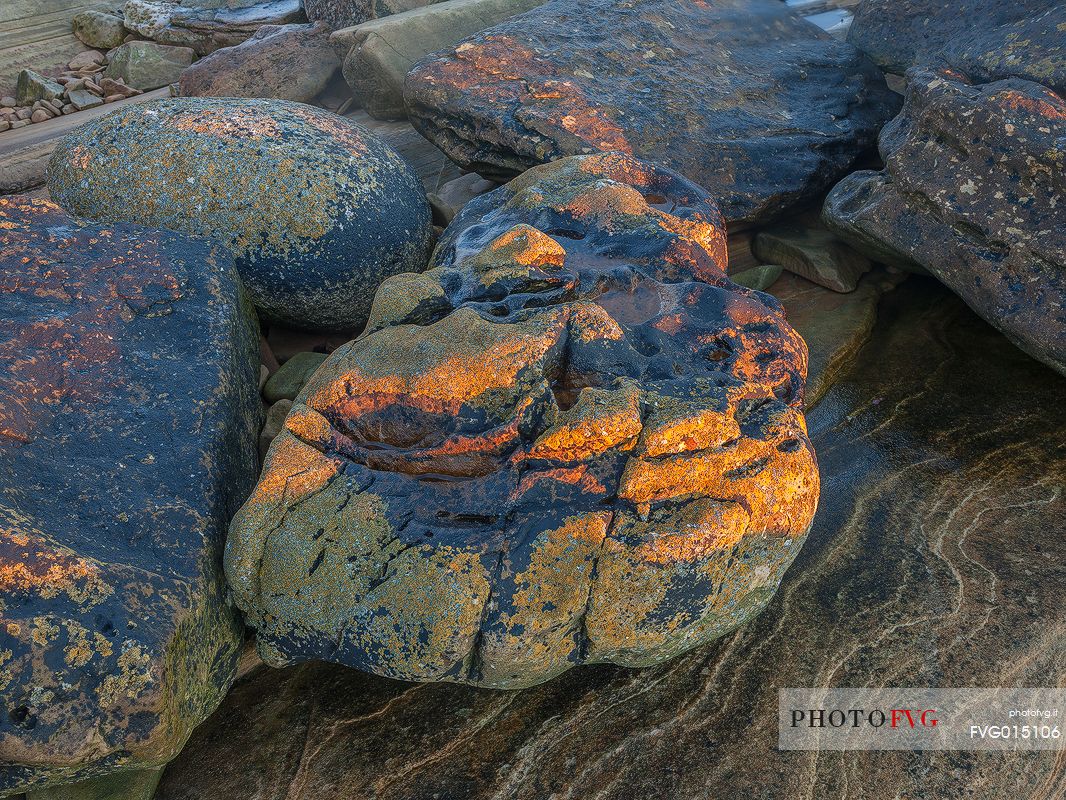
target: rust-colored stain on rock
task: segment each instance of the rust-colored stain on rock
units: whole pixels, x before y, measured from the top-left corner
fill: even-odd
[[[268,456],[260,484],[232,523],[225,566],[238,603],[258,631],[259,652],[272,665],[321,658],[396,677],[514,687],[541,682],[580,662],[650,665],[720,635],[749,619],[767,602],[806,535],[818,500],[818,471],[802,413],[807,350],[773,298],[728,281],[723,218],[706,192],[673,173],[618,152],[572,157],[533,169],[504,187],[469,203],[444,234],[427,273],[392,277],[381,286],[364,336],[334,352],[305,387]]]
[[[231,257],[218,245],[176,233],[122,224],[97,224],[72,217],[51,202],[23,197],[0,198],[0,754],[0,795],[42,789],[121,771],[158,767],[178,751],[193,728],[215,708],[231,682],[240,640],[240,621],[224,595],[220,560],[225,524],[254,479],[259,403],[256,390],[257,332],[251,305],[243,298]]]

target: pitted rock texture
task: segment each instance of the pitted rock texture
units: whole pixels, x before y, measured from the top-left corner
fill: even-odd
[[[229,518],[255,483],[255,438],[260,416],[256,387],[257,330],[251,305],[244,300],[231,258],[220,246],[180,234],[126,225],[100,225],[72,218],[48,201],[0,197],[0,710],[0,795],[77,781],[115,771],[160,766],[178,751],[194,727],[216,707],[232,680],[241,640],[239,616],[226,599],[221,565],[222,543]]]
[[[1037,83],[1013,79],[972,86],[955,73],[916,68],[908,73],[907,99],[902,113],[884,129],[879,143],[885,166],[884,172],[859,171],[845,178],[827,197],[823,212],[833,229],[876,258],[910,259],[926,268],[964,299],[968,305],[1025,351],[1058,370],[1066,373],[1066,233],[1058,207],[1066,193],[1066,142],[1060,134],[1066,117],[1066,101]]]
[[[836,41],[788,11],[778,0],[588,0],[557,0],[495,26],[419,63],[407,77],[405,96],[411,123],[456,162],[491,179],[505,179],[535,164],[569,155],[597,151],[622,151],[666,165],[711,191],[728,220],[766,219],[819,194],[842,176],[859,153],[874,144],[878,130],[896,112],[898,101],[872,63],[847,43]]]
[[[1012,71],[1025,68],[1025,62],[1055,58],[1062,59],[1062,32],[1052,24],[1045,29],[1045,25],[1054,18],[1061,23],[1063,10],[1059,0],[865,0],[857,6],[848,34],[848,41],[864,52],[884,69],[901,74],[914,65],[944,66],[945,50],[958,54],[963,50],[1008,65],[1011,71],[994,77],[1035,77]],[[955,63],[958,68],[965,68],[963,63]]]
[[[306,105],[274,100],[244,99],[176,98],[123,108],[75,130],[56,147],[49,165],[49,188],[54,199],[73,213],[107,221],[122,220],[217,237],[234,253],[240,274],[256,306],[270,319],[305,329],[351,329],[364,324],[377,285],[388,275],[425,268],[432,233],[429,206],[419,179],[395,151],[359,124]]]
[[[580,662],[651,665],[732,630],[762,609],[803,542],[817,503],[818,475],[802,412],[807,350],[772,297],[734,285],[727,277],[724,220],[705,192],[674,173],[620,154],[595,154],[537,167],[495,192],[472,200],[448,227],[429,272],[391,277],[379,288],[367,333],[332,354],[305,386],[269,453],[259,485],[232,523],[225,564],[236,599],[254,627],[262,657],[274,666],[312,659],[335,661],[392,677],[512,688],[541,682]]]

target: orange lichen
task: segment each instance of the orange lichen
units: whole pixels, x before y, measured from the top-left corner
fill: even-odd
[[[1014,90],[1004,90],[994,96],[1005,110],[1014,111],[1024,111],[1055,122],[1066,120],[1066,104],[1056,95],[1050,92],[1046,92],[1046,98],[1034,98]]]

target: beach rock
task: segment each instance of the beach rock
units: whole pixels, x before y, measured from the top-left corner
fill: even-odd
[[[515,15],[539,6],[544,0],[447,0],[403,13],[377,19],[335,32],[330,39],[348,53],[344,60],[343,74],[354,95],[371,116],[381,119],[400,119],[405,117],[404,82],[406,75],[419,60],[432,53],[460,43],[464,38]]]
[[[789,221],[758,232],[753,241],[753,252],[762,262],[777,264],[822,286],[838,292],[854,291],[861,276],[872,267],[871,261],[815,222],[805,221]]]
[[[104,220],[127,220],[216,237],[230,248],[247,289],[258,307],[270,318],[299,328],[343,329],[363,326],[377,285],[390,274],[424,269],[431,236],[430,213],[420,180],[391,148],[358,124],[307,105],[275,100],[248,99],[173,98],[127,107],[77,128],[56,147],[49,165],[51,197],[76,214]]]
[[[69,92],[68,97],[71,104],[78,110],[82,110],[95,107],[103,104],[103,99],[97,95],[89,91],[82,89],[78,89]]]
[[[30,106],[38,100],[47,99],[51,100],[62,96],[64,89],[62,85],[31,70],[23,70],[19,74],[17,82],[15,103],[20,106]]]
[[[55,787],[70,783],[117,783],[126,799],[180,749],[193,728],[213,710],[232,681],[241,640],[241,624],[225,593],[220,558],[226,524],[251,487],[256,473],[255,440],[260,417],[256,386],[256,324],[227,252],[216,244],[168,231],[78,220],[44,199],[0,197],[0,499],[0,601],[5,623],[0,635],[0,747],[0,795],[29,790],[31,797],[104,797]]]
[[[1050,88],[1061,96],[1066,93],[1066,4],[1058,3],[1052,9],[992,29],[962,33],[944,46],[941,56],[949,66],[962,72],[975,82],[987,82],[1013,77],[1034,81]]]
[[[264,26],[251,38],[239,45],[218,50],[194,64],[181,74],[179,83],[182,96],[249,97],[275,98],[302,102],[311,101],[326,85],[341,63],[327,39],[328,29],[321,25],[286,25],[282,26]]]
[[[262,392],[264,399],[270,403],[275,403],[283,399],[295,400],[303,386],[315,371],[327,359],[327,354],[314,352],[300,352],[287,360],[268,380]]]
[[[104,53],[97,50],[85,50],[74,56],[68,63],[68,69],[72,71],[91,70],[104,64],[107,59]]]
[[[267,412],[265,422],[259,437],[259,451],[260,461],[265,459],[271,443],[279,434],[283,428],[285,419],[293,405],[292,399],[281,399],[270,406]]]
[[[730,279],[739,285],[761,291],[767,290],[781,275],[783,267],[779,265],[764,264],[759,266],[747,269],[737,273],[730,274]]]
[[[124,22],[126,27],[142,36],[164,44],[190,47],[201,57],[224,47],[232,47],[250,38],[263,26],[306,22],[300,0],[273,0],[269,2],[251,3],[178,4],[156,0],[127,0],[124,10]]]
[[[1058,686],[1066,653],[1061,596],[1066,550],[1062,477],[1066,472],[1066,381],[1023,354],[933,279],[912,278],[884,298],[873,333],[857,361],[806,419],[818,455],[823,490],[812,532],[765,612],[735,632],[661,666],[639,671],[603,665],[576,669],[540,686],[516,692],[494,692],[447,684],[413,686],[324,663],[250,671],[166,771],[156,800],[322,800],[338,796],[384,800],[544,800],[548,798],[631,800],[882,798],[1000,800],[1047,786],[1047,800],[1062,794],[1063,768],[1055,754],[912,751],[801,753],[778,750],[780,687],[833,686]],[[838,303],[851,303],[861,291],[840,295],[807,283],[810,290]],[[780,281],[807,282],[787,273]]]
[[[1061,4],[1056,0],[864,0],[856,8],[847,39],[885,70],[902,74],[911,66],[937,64],[946,45],[975,43],[987,36],[1008,36],[1008,30],[992,33],[995,29],[1037,17]],[[1024,49],[1029,44],[1018,42],[1019,62],[1025,60]],[[1061,30],[1057,35],[1061,47]]]
[[[557,0],[482,32],[419,63],[407,77],[405,96],[412,124],[457,163],[490,179],[504,179],[535,164],[570,154],[600,150],[624,151],[669,166],[711,191],[729,221],[765,219],[821,194],[846,172],[857,155],[873,144],[879,128],[898,108],[898,98],[886,86],[878,69],[851,46],[835,40],[795,15],[777,0],[647,0],[635,4],[626,0]]]
[[[178,80],[181,74],[193,61],[196,55],[194,51],[187,47],[178,47],[159,44],[151,41],[133,41],[122,45],[112,54],[104,75],[114,80],[119,80],[132,87],[145,91],[162,87]]]
[[[471,200],[496,188],[497,184],[482,178],[475,173],[468,173],[446,183],[436,191],[427,195],[433,212],[435,222],[443,226],[449,224],[459,211]]]
[[[879,141],[885,171],[853,173],[830,193],[822,212],[840,232],[856,231],[851,244],[861,249],[874,239],[878,251],[889,251],[921,264],[962,297],[972,308],[1025,351],[1061,372],[1066,372],[1066,231],[1055,208],[1066,192],[1064,141],[1059,133],[1066,114],[1066,102],[1049,89],[1026,80],[1012,79],[973,86],[954,73],[915,68],[909,74],[905,108],[884,130]]]
[[[724,634],[759,613],[802,544],[817,502],[818,472],[801,414],[807,350],[772,297],[734,285],[725,277],[725,230],[721,215],[703,190],[671,172],[619,154],[596,154],[543,165],[465,207],[438,245],[430,272],[393,276],[380,286],[365,334],[334,352],[305,385],[269,453],[258,488],[232,522],[225,565],[236,601],[256,630],[259,653],[272,666],[319,658],[398,678],[512,688],[536,684],[586,661],[648,666]]]
[[[331,30],[335,30],[359,24],[375,17],[375,0],[304,0],[305,12],[311,22],[320,22],[325,25]]]
[[[127,32],[122,18],[99,10],[90,9],[76,14],[72,20],[72,29],[75,36],[90,47],[107,50],[117,47],[122,44]]]

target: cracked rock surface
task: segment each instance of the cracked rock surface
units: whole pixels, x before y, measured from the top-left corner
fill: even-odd
[[[503,188],[470,201],[445,233],[427,273],[396,275],[381,284],[364,336],[334,352],[303,389],[268,455],[258,486],[232,523],[225,566],[237,602],[257,631],[259,653],[272,665],[324,659],[399,678],[508,687],[534,685],[585,661],[648,666],[730,631],[762,609],[803,542],[818,500],[818,471],[802,413],[807,351],[775,299],[727,280],[724,220],[705,192],[676,174],[620,154],[596,154],[536,167]]]
[[[216,245],[181,234],[126,225],[100,225],[73,218],[48,201],[0,197],[0,615],[0,794],[38,789],[122,771],[161,766],[178,752],[193,728],[215,708],[232,682],[241,642],[241,623],[225,595],[221,562],[226,523],[255,482],[255,436],[261,419],[256,384],[258,330],[250,304],[243,298],[230,255]]]

